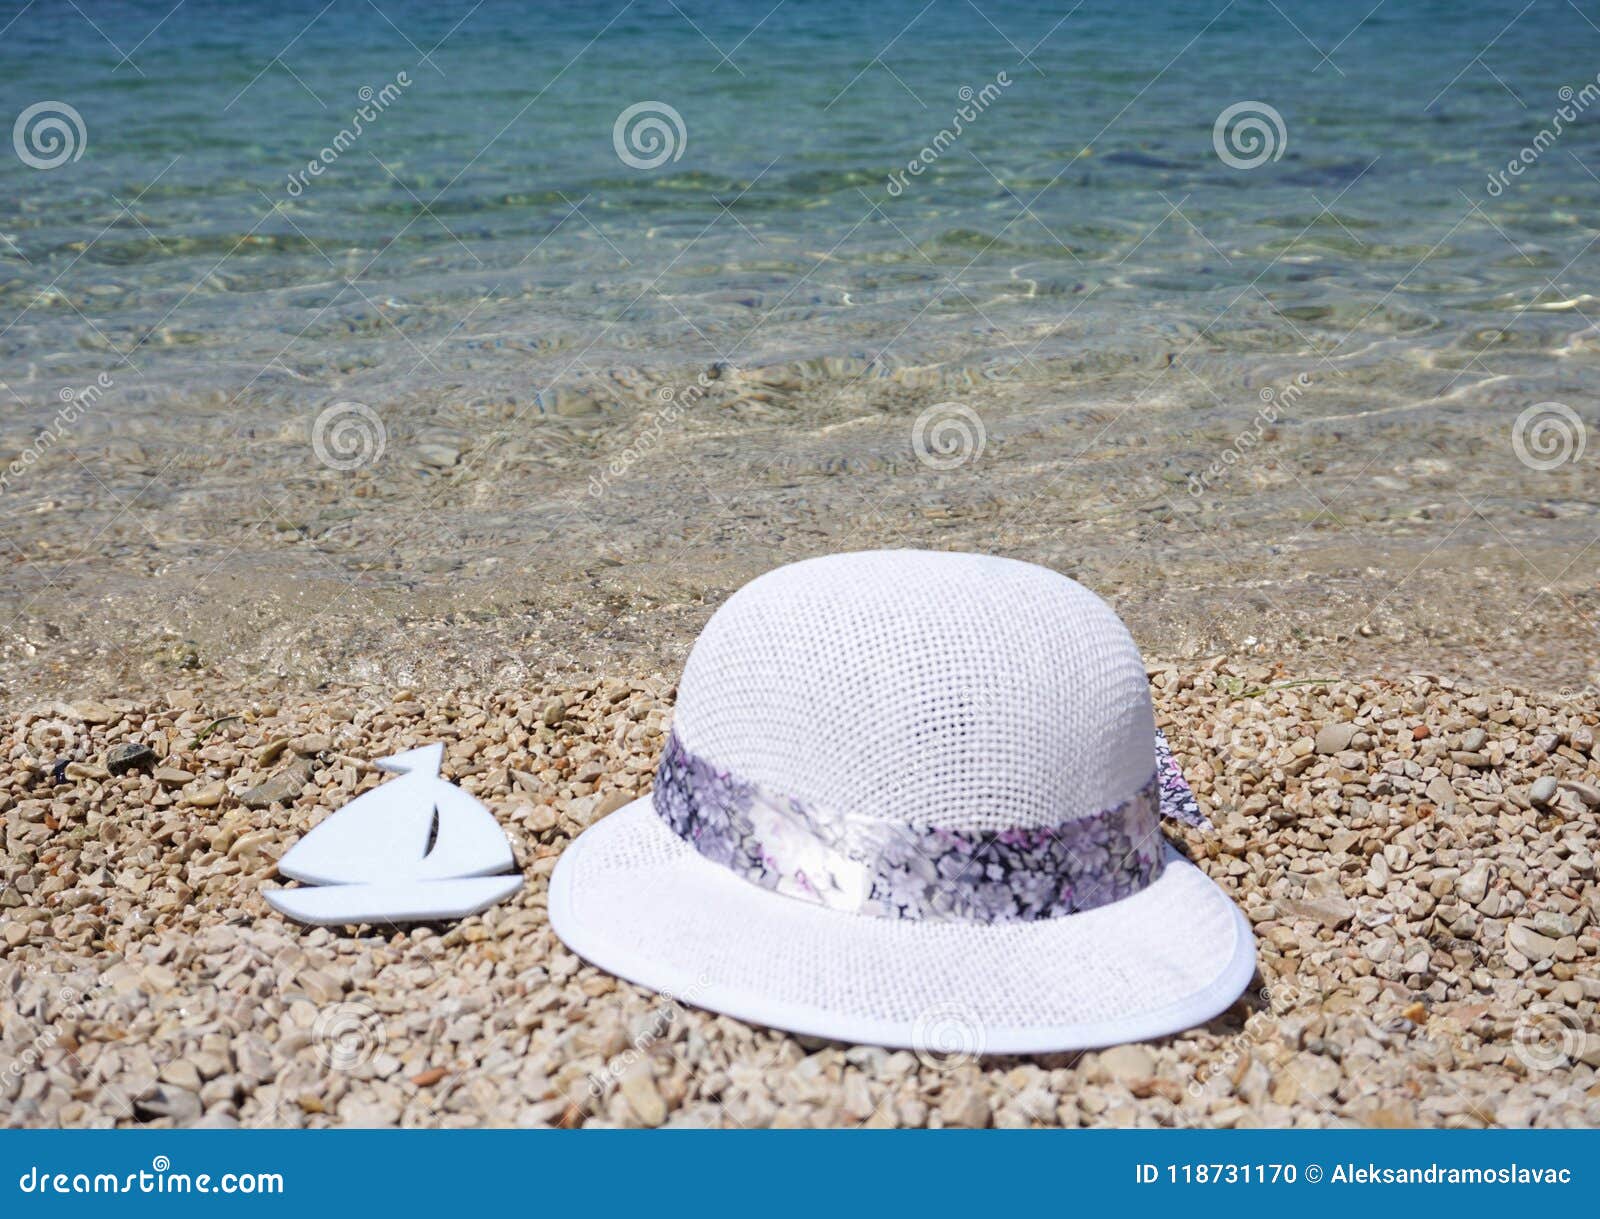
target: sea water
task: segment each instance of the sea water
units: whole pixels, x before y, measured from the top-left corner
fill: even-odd
[[[1430,446],[1458,421],[1503,432],[1528,404],[1594,401],[1600,180],[1600,15],[1589,4],[1157,2],[956,0],[419,4],[416,0],[79,5],[0,4],[0,109],[13,138],[0,146],[0,504],[13,536],[66,566],[19,565],[18,607],[179,571],[178,636],[272,588],[328,570],[403,597],[477,574],[488,603],[543,597],[530,572],[651,563],[665,510],[673,537],[721,557],[758,521],[763,556],[857,543],[989,544],[1032,555],[1063,519],[943,533],[926,477],[903,503],[884,490],[912,462],[915,422],[929,406],[953,400],[984,425],[990,461],[1048,453],[1027,503],[1055,501],[1055,479],[1115,441],[1139,459],[1092,484],[1109,495],[1146,476],[1181,510],[1272,490],[1266,463],[1241,478],[1252,444],[1291,428],[1311,462],[1286,464],[1311,499],[1275,502],[1285,520],[1314,518],[1326,454],[1399,452],[1412,463],[1391,478],[1429,477]],[[1422,408],[1439,424],[1381,437],[1371,429]],[[795,486],[862,477],[841,502]],[[776,492],[733,512],[728,502],[757,484]],[[983,494],[1005,498],[1008,480],[993,466]]]

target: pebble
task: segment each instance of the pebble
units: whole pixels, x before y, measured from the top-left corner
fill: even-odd
[[[1534,915],[1532,924],[1535,931],[1544,936],[1557,939],[1573,935],[1576,929],[1576,925],[1573,919],[1567,915],[1555,910],[1541,910]]]
[[[393,1100],[367,1099],[352,1093],[340,1106],[338,1112],[339,1125],[348,1127],[369,1129],[394,1127],[401,1123],[401,1107]]]
[[[227,851],[228,858],[252,861],[259,857],[265,849],[274,843],[275,835],[271,829],[264,829],[240,835],[229,847]]]
[[[1469,905],[1476,906],[1482,901],[1486,895],[1490,879],[1490,864],[1485,860],[1480,860],[1457,882],[1456,891],[1460,898]]]
[[[1322,755],[1331,755],[1340,753],[1348,749],[1357,731],[1356,725],[1348,722],[1338,722],[1324,725],[1317,733],[1314,744],[1316,753]]]
[[[992,1109],[990,1101],[983,1091],[971,1086],[963,1086],[948,1092],[940,1103],[939,1114],[946,1126],[964,1128],[983,1128],[989,1126],[992,1118]]]
[[[106,725],[115,721],[118,717],[117,713],[104,703],[96,701],[81,701],[74,705],[73,710],[81,721],[89,725]]]
[[[1544,936],[1527,924],[1514,921],[1507,933],[1507,944],[1532,962],[1537,962],[1549,959],[1555,955],[1557,948],[1557,941]]]
[[[161,1071],[159,1079],[189,1092],[198,1093],[202,1085],[202,1080],[196,1067],[187,1060],[180,1059],[166,1065]]]
[[[163,1085],[153,1089],[134,1103],[134,1115],[143,1115],[146,1120],[153,1118],[171,1118],[176,1126],[192,1125],[201,1115],[202,1109],[201,1102],[195,1093],[179,1087]]]
[[[620,809],[633,801],[635,797],[632,792],[622,791],[615,791],[603,796],[595,810],[595,816],[596,820]]]
[[[155,751],[145,744],[134,742],[125,742],[113,746],[105,753],[104,764],[109,775],[119,776],[133,770],[149,768],[154,765],[156,758]]]
[[[328,1004],[341,997],[344,989],[338,980],[325,971],[313,968],[302,971],[296,977],[296,984],[315,1004]]]
[[[260,746],[255,752],[255,763],[260,766],[271,766],[289,746],[290,738],[286,736],[281,736],[273,739]]]
[[[1286,908],[1296,916],[1313,920],[1333,929],[1353,920],[1356,911],[1354,903],[1344,895],[1336,873],[1325,873],[1314,877],[1299,877],[1291,881],[1291,887],[1299,890],[1286,899]]]
[[[248,789],[240,795],[240,803],[251,809],[264,809],[276,804],[290,804],[299,796],[314,773],[314,763],[308,758],[300,758],[267,780]]]
[[[524,825],[531,831],[535,833],[542,833],[553,829],[558,821],[558,814],[552,806],[546,805],[540,805],[528,810],[523,818]]]
[[[445,469],[452,467],[460,461],[461,451],[452,445],[437,443],[417,445],[415,454],[422,464],[430,467]]]
[[[620,1091],[640,1123],[648,1127],[659,1127],[667,1118],[668,1108],[656,1085],[648,1063],[639,1065],[625,1072],[619,1084]]]
[[[845,1113],[857,1121],[865,1121],[875,1113],[877,1108],[873,1101],[866,1077],[859,1072],[852,1071],[846,1074],[843,1081],[842,1104]]]
[[[1121,1081],[1146,1078],[1152,1075],[1155,1069],[1155,1059],[1150,1050],[1140,1044],[1127,1044],[1102,1050],[1098,1057],[1098,1066],[1108,1078]]]
[[[1600,807],[1600,786],[1575,780],[1567,779],[1561,781],[1559,785],[1561,789],[1572,793],[1577,796],[1584,805],[1589,808]]]
[[[1300,1053],[1285,1067],[1285,1073],[1293,1078],[1302,1094],[1321,1099],[1331,1096],[1340,1082],[1341,1072],[1338,1063],[1319,1054]]]
[[[226,793],[224,785],[220,782],[192,784],[185,788],[182,799],[184,804],[195,807],[214,808],[221,803]]]
[[[1558,788],[1558,780],[1553,776],[1545,775],[1535,780],[1529,789],[1528,794],[1529,801],[1536,807],[1543,808],[1548,807],[1556,795]]]

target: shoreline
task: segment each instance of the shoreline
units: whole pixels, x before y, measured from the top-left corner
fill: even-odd
[[[1117,608],[1147,655],[1277,662],[1341,677],[1426,669],[1477,681],[1511,680],[1551,690],[1600,688],[1600,665],[1576,645],[1600,623],[1600,595],[1587,562],[1600,513],[1581,446],[1530,462],[1518,426],[1538,385],[1491,383],[1458,400],[1420,394],[1420,381],[1376,393],[1356,379],[1305,389],[1289,375],[1270,404],[1237,364],[1201,370],[1213,395],[1184,390],[1195,370],[1176,368],[1147,381],[993,383],[941,402],[938,391],[852,377],[811,386],[797,373],[707,377],[647,418],[621,409],[583,420],[445,422],[444,407],[413,419],[398,405],[367,408],[379,427],[346,463],[310,414],[288,411],[242,448],[187,416],[173,418],[171,442],[77,434],[11,491],[10,582],[1,595],[0,688],[14,700],[153,691],[199,679],[293,690],[334,682],[424,689],[452,686],[466,673],[486,687],[596,672],[672,671],[716,604],[763,570],[813,554],[899,546],[982,551],[1040,563],[1078,579]],[[590,491],[644,435],[652,439],[647,457]],[[1354,417],[1395,398],[1408,405],[1402,414]]]

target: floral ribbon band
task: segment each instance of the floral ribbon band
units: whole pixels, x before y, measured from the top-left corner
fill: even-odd
[[[664,750],[653,792],[654,809],[670,828],[702,855],[763,888],[842,911],[899,919],[990,923],[1047,919],[1104,906],[1141,891],[1163,873],[1166,851],[1157,818],[1164,813],[1196,826],[1206,823],[1163,738],[1157,733],[1156,768],[1146,785],[1116,807],[1050,827],[983,834],[913,826],[809,807],[797,799],[769,792],[687,751],[674,730]]]

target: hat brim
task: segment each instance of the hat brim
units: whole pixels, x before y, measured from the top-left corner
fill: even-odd
[[[1014,1054],[1093,1048],[1168,1035],[1205,1022],[1228,1008],[1249,984],[1256,968],[1254,938],[1243,913],[1210,878],[1171,849],[1163,874],[1143,891],[1107,906],[1045,921],[982,923],[900,920],[852,914],[767,891],[700,855],[659,819],[647,795],[592,826],[564,851],[551,877],[548,912],[554,932],[573,952],[613,974],[690,1004],[761,1025],[840,1041],[919,1049]]]

